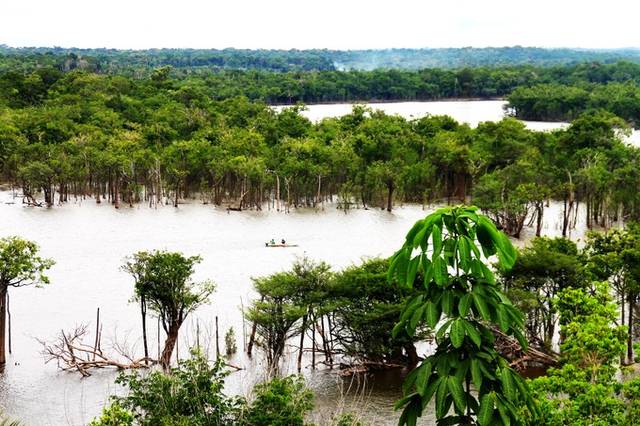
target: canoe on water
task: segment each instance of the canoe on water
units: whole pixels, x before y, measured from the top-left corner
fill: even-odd
[[[298,245],[296,244],[275,244],[265,243],[265,247],[298,247]]]

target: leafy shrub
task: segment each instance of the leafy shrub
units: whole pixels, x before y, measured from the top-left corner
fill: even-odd
[[[249,426],[303,426],[305,414],[313,408],[313,395],[311,391],[305,388],[304,380],[298,376],[290,376],[283,378],[275,378],[268,382],[255,386],[255,398],[250,405],[245,417],[244,423]]]

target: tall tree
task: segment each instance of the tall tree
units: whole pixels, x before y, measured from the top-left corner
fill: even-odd
[[[6,324],[8,293],[9,287],[23,287],[33,285],[37,286],[49,283],[49,278],[44,274],[54,263],[52,259],[43,258],[38,255],[39,248],[36,243],[15,236],[0,238],[0,369],[6,362],[5,344],[6,332]]]
[[[206,302],[215,289],[215,285],[209,281],[198,283],[193,282],[192,277],[195,265],[202,260],[199,256],[186,257],[178,252],[155,251],[135,258],[134,263],[130,268],[137,271],[142,279],[140,284],[136,283],[136,293],[134,298],[140,301],[140,297],[144,296],[146,306],[151,310],[157,313],[167,337],[159,362],[165,371],[169,370],[171,357],[178,338],[179,329],[189,314],[202,304]]]

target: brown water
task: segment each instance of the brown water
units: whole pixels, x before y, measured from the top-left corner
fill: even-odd
[[[140,353],[138,306],[129,302],[132,295],[132,280],[119,269],[125,257],[138,250],[153,249],[178,250],[190,255],[199,254],[204,258],[196,273],[198,279],[213,278],[219,286],[210,304],[199,309],[185,326],[179,348],[181,357],[186,356],[186,348],[194,343],[195,322],[200,325],[202,346],[211,349],[214,341],[205,337],[212,333],[215,315],[219,316],[221,335],[231,326],[235,328],[239,348],[243,346],[241,304],[246,306],[254,296],[250,278],[288,269],[296,257],[305,255],[328,263],[339,269],[361,261],[365,257],[390,255],[401,243],[406,232],[415,221],[428,213],[419,206],[404,206],[391,213],[379,210],[353,210],[346,214],[331,207],[323,211],[300,210],[287,214],[268,211],[233,213],[196,203],[153,209],[141,205],[117,210],[106,204],[97,205],[91,200],[73,202],[49,209],[24,207],[19,203],[11,204],[11,193],[0,191],[0,236],[19,235],[39,242],[43,254],[57,260],[50,273],[51,284],[43,288],[25,288],[11,291],[14,351],[5,373],[0,376],[0,407],[31,425],[83,424],[96,415],[109,395],[115,391],[113,372],[101,371],[83,380],[76,374],[59,372],[54,365],[44,365],[36,338],[49,339],[62,329],[69,329],[80,323],[93,323],[96,308],[100,306],[104,329],[104,347],[112,339]],[[350,407],[357,403],[366,418],[375,420],[375,424],[394,424],[396,416],[390,409],[399,394],[401,374],[397,371],[378,376],[373,387],[351,386],[351,392],[344,391],[352,384],[327,371],[313,372],[305,371],[311,386],[318,391],[318,417],[324,418],[339,406]],[[232,362],[248,369],[229,376],[228,392],[247,394],[263,370],[260,360],[250,360],[238,355]],[[545,235],[558,235],[559,206],[553,204],[545,215]],[[264,241],[273,237],[299,244],[297,248],[264,248]],[[284,369],[293,372],[295,360],[286,360]]]

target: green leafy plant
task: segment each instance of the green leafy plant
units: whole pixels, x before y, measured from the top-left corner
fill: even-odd
[[[299,376],[289,376],[282,378],[275,378],[268,382],[256,385],[254,389],[255,397],[247,411],[243,421],[248,426],[303,426],[305,414],[313,408],[313,393],[305,387],[304,379]]]
[[[89,426],[133,426],[134,416],[132,412],[122,407],[118,402],[115,402],[104,408],[100,417],[95,419],[89,423]]]
[[[130,425],[230,425],[235,424],[241,413],[245,403],[242,398],[226,396],[223,392],[225,377],[228,375],[221,360],[210,366],[208,360],[199,352],[192,352],[191,358],[180,362],[178,366],[172,368],[168,374],[157,370],[145,375],[137,373],[122,373],[115,382],[128,389],[127,396],[112,396],[112,404],[103,411],[103,415],[96,424],[101,426]]]
[[[231,327],[226,333],[224,338],[225,342],[225,348],[227,357],[230,357],[234,355],[237,351],[237,347],[235,333],[233,327]]]
[[[413,336],[418,326],[425,323],[436,330],[437,351],[425,359],[407,377],[403,385],[404,396],[395,406],[404,409],[399,421],[401,425],[415,425],[429,402],[435,398],[435,410],[439,425],[464,424],[522,424],[517,406],[524,404],[534,416],[538,412],[525,382],[494,348],[494,335],[491,328],[494,324],[505,333],[514,336],[524,348],[527,344],[523,334],[523,315],[514,307],[496,284],[494,274],[487,265],[489,258],[496,256],[500,268],[508,269],[514,266],[517,254],[509,239],[486,217],[478,213],[476,207],[459,207],[441,208],[415,224],[408,233],[404,244],[393,256],[389,270],[389,280],[395,278],[400,286],[415,287],[416,295],[408,299],[393,334],[405,332]],[[417,283],[415,278],[420,271],[425,278]]]

